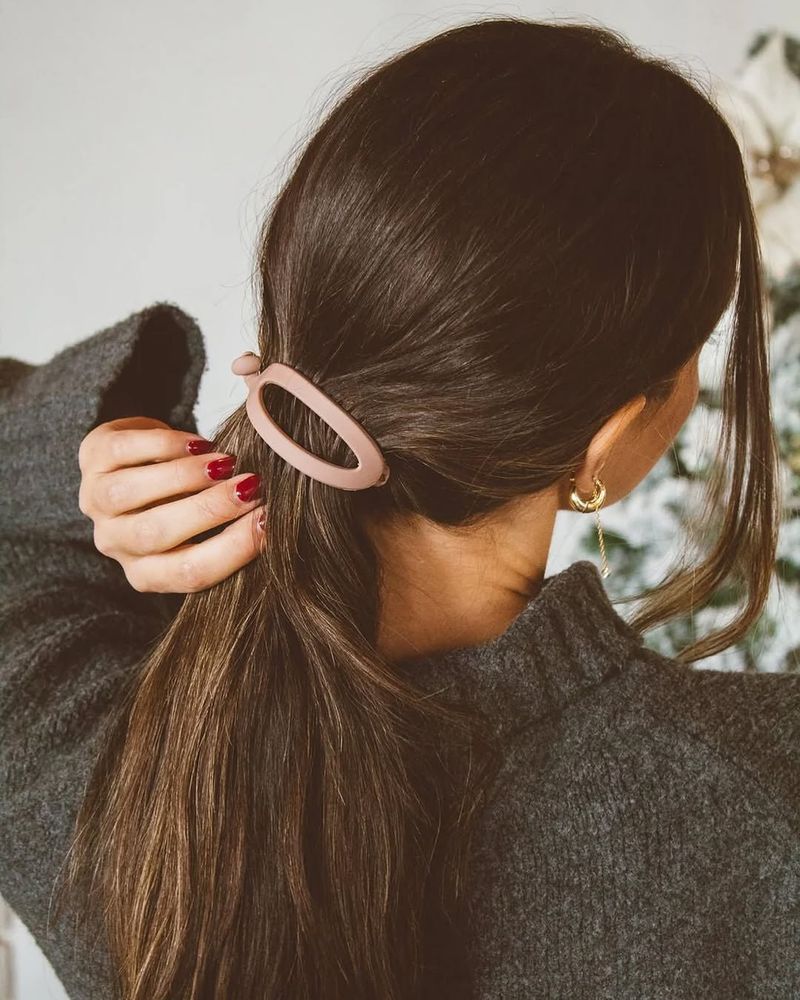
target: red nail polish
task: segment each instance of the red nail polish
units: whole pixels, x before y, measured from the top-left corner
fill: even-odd
[[[236,484],[235,489],[236,494],[239,500],[243,502],[248,502],[254,497],[260,486],[261,479],[258,475],[253,474]]]
[[[232,474],[235,462],[235,456],[226,456],[221,458],[210,461],[206,466],[206,471],[209,477],[214,480],[218,480],[227,478]]]
[[[204,439],[192,439],[187,442],[187,450],[190,454],[195,455],[207,453],[214,450],[213,443]]]

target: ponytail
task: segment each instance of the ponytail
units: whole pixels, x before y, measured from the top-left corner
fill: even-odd
[[[376,652],[379,583],[375,553],[353,513],[354,495],[315,485],[266,452],[274,483],[267,505],[267,540],[257,561],[213,589],[187,595],[175,619],[145,662],[120,710],[83,806],[69,871],[74,890],[89,870],[99,876],[84,909],[104,913],[107,942],[123,1000],[196,1000],[213,997],[404,1000],[432,988],[448,950],[455,948],[469,816],[478,804],[464,782],[478,731],[468,715],[422,695],[402,669],[393,668]],[[238,434],[253,434],[240,419]]]

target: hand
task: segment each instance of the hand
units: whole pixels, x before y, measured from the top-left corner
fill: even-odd
[[[126,417],[105,422],[92,429],[82,440],[78,456],[82,477],[79,494],[79,509],[94,521],[94,544],[99,551],[120,563],[131,586],[139,592],[186,593],[204,590],[224,579],[256,557],[265,536],[256,523],[263,511],[258,493],[246,503],[237,498],[235,486],[253,475],[245,472],[216,483],[205,470],[209,462],[226,456],[220,451],[191,456],[186,444],[198,435],[174,429],[160,420],[147,417]],[[234,522],[217,534],[196,544],[185,540],[228,521]]]

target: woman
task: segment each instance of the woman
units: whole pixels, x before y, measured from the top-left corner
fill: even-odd
[[[2,428],[8,459],[3,493],[2,892],[38,937],[73,999],[276,998],[787,998],[800,993],[799,677],[695,670],[690,663],[733,644],[760,615],[773,569],[779,509],[759,252],[742,160],[732,133],[703,92],[674,69],[599,27],[497,18],[449,29],[376,67],[336,103],[301,153],[265,224],[261,241],[258,355],[236,360],[250,393],[208,445],[196,444],[192,409],[205,360],[200,330],[178,307],[159,303],[64,350],[42,367],[5,359]],[[556,511],[612,503],[629,493],[663,454],[697,399],[697,355],[735,294],[718,471],[710,487],[708,550],[669,575],[630,623],[616,613],[590,560],[543,578]],[[669,659],[643,645],[644,630],[702,605],[731,577],[746,595],[738,618]],[[258,376],[275,362],[290,387],[333,402],[344,437],[289,391]],[[69,902],[84,918],[79,939],[51,918]],[[305,461],[291,441],[346,473]]]

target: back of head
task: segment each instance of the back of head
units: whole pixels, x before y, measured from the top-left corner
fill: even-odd
[[[376,651],[382,569],[368,528],[394,517],[415,515],[464,531],[515,498],[535,494],[576,465],[597,428],[633,395],[645,393],[654,408],[670,394],[677,373],[708,337],[739,285],[726,376],[720,472],[709,488],[709,516],[719,529],[708,554],[653,593],[638,623],[645,628],[682,612],[705,599],[732,572],[743,573],[749,601],[737,622],[686,653],[704,654],[734,642],[764,606],[775,542],[775,471],[757,240],[742,161],[734,136],[702,89],[667,63],[641,53],[617,34],[595,26],[504,18],[478,21],[445,31],[375,67],[336,101],[302,151],[264,223],[259,255],[261,357],[294,365],[354,416],[379,443],[392,474],[382,487],[352,493],[314,481],[276,456],[256,434],[240,406],[214,440],[265,482],[268,534],[263,556],[220,585],[187,597],[173,624],[147,659],[120,710],[82,809],[70,875],[107,939],[124,1000],[231,997],[399,1000],[431,993],[468,880],[468,838],[499,759],[479,711],[419,694],[412,677]],[[263,400],[276,421],[306,449],[340,465],[354,464],[352,453],[325,423],[284,390],[268,385]]]

